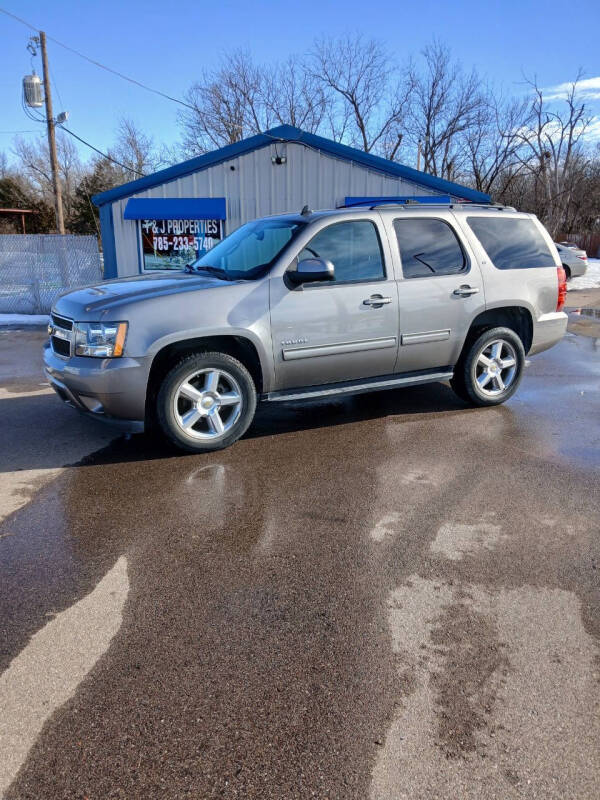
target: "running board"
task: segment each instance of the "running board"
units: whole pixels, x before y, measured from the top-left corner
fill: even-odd
[[[449,380],[453,375],[453,370],[448,368],[434,370],[406,373],[402,375],[383,376],[357,381],[348,381],[330,384],[326,384],[299,389],[300,388],[269,392],[261,395],[261,401],[272,402],[300,401],[305,400],[351,395],[430,383]]]

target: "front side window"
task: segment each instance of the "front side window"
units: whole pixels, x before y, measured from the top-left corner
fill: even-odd
[[[468,217],[467,222],[480,242],[494,266],[500,270],[545,267],[555,267],[554,258],[540,231],[532,220],[527,218],[473,217]]]
[[[339,283],[380,280],[385,278],[385,271],[379,237],[374,223],[368,220],[353,220],[348,222],[335,223],[321,230],[299,254],[298,259],[319,258],[331,261],[334,266],[335,275],[334,282]]]
[[[292,219],[262,219],[243,225],[190,265],[193,270],[213,271],[228,279],[254,279],[262,275],[297,234],[307,223]]]
[[[413,278],[455,274],[465,271],[468,265],[464,252],[452,228],[442,220],[421,218],[423,219],[398,219],[393,222],[399,246],[404,278]]]

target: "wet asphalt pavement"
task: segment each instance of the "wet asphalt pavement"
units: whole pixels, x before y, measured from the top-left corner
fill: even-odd
[[[532,359],[517,395],[502,408],[469,409],[441,384],[329,402],[263,407],[246,437],[228,450],[205,456],[183,456],[147,436],[124,438],[66,408],[43,384],[39,364],[43,332],[0,332],[1,498],[6,509],[0,527],[0,789],[8,800],[31,798],[329,798],[385,800],[404,798],[597,798],[600,778],[600,289],[568,296],[586,309],[571,315],[570,332],[557,347]]]

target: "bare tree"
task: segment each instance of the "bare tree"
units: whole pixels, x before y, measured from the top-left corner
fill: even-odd
[[[467,155],[465,166],[467,177],[477,190],[494,196],[498,200],[503,200],[511,184],[523,170],[523,147],[520,132],[527,123],[529,114],[529,99],[507,99],[490,88],[482,95],[482,103],[464,136]]]
[[[15,139],[14,152],[17,158],[20,171],[26,178],[38,198],[49,204],[53,204],[53,187],[48,148],[48,143],[44,137],[30,141],[20,138]],[[82,175],[82,166],[78,151],[72,139],[64,134],[58,133],[57,138],[57,150],[59,173],[62,186],[63,204],[65,216],[67,221],[72,211],[72,206],[75,189]]]
[[[523,164],[533,181],[535,209],[553,235],[557,234],[566,223],[577,186],[574,176],[585,165],[586,159],[582,146],[585,133],[593,119],[578,94],[578,86],[583,74],[579,71],[574,81],[568,85],[562,99],[547,100],[536,79],[526,81],[532,93],[529,120],[519,131],[519,137],[524,146]]]
[[[154,171],[164,164],[163,156],[159,153],[152,138],[146,134],[129,118],[121,118],[117,130],[117,140],[115,145],[109,150],[108,155],[129,169],[123,171],[123,180],[130,180],[136,175],[144,175]]]
[[[336,138],[349,138],[351,144],[359,147],[366,152],[376,151],[393,160],[396,156],[401,145],[404,117],[412,86],[409,81],[398,79],[390,56],[386,49],[376,40],[365,40],[361,35],[330,39],[321,39],[315,43],[307,67],[314,79],[318,80],[332,97],[333,109],[329,116]]]
[[[0,179],[6,178],[11,174],[11,170],[6,152],[0,150]]]
[[[313,133],[320,128],[329,110],[328,98],[320,80],[304,68],[297,58],[292,56],[282,63],[277,65],[271,70],[263,69],[260,81],[262,99],[268,118],[279,124],[288,124]]]
[[[194,83],[184,96],[191,108],[180,113],[179,121],[183,129],[183,149],[189,156],[236,142],[249,135],[260,132],[269,121],[265,116],[262,98],[262,73],[246,51],[238,51],[223,59],[215,71],[205,71],[200,81]]]
[[[424,171],[434,175],[450,179],[462,172],[469,155],[465,145],[466,135],[475,125],[485,103],[481,89],[481,81],[475,70],[465,73],[459,63],[453,61],[449,48],[438,42],[433,42],[422,50],[423,68],[416,64],[410,64],[409,71],[412,90],[408,123],[410,140],[415,148],[420,141]]]

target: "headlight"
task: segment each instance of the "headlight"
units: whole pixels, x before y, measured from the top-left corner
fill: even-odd
[[[109,322],[105,323],[95,322],[86,323],[77,321],[74,325],[75,339],[75,355],[106,358],[107,357],[118,357],[122,356],[128,326],[127,322]]]

